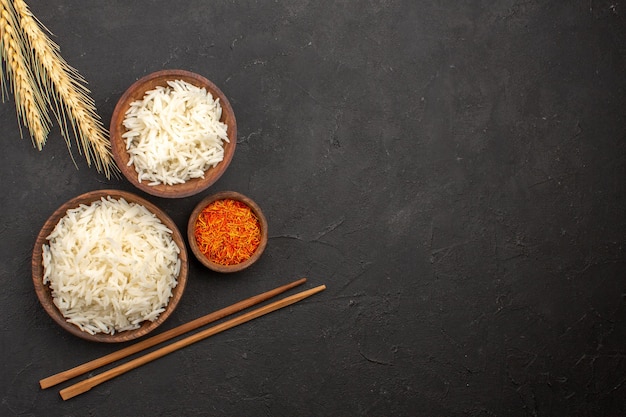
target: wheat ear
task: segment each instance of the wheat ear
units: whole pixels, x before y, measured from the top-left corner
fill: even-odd
[[[41,150],[45,142],[50,129],[50,121],[47,111],[47,103],[40,90],[30,69],[21,33],[15,10],[8,0],[0,0],[0,51],[6,67],[6,72],[14,97],[18,119],[22,118],[22,122],[28,129],[34,146]],[[0,65],[0,81],[4,92],[5,72],[4,65]]]
[[[90,96],[90,91],[85,87],[86,81],[81,75],[62,58],[59,46],[49,38],[47,29],[34,17],[24,0],[14,0],[13,3],[19,19],[20,26],[29,45],[36,77],[42,88],[52,92],[54,103],[53,111],[57,119],[68,148],[71,148],[70,132],[74,136],[80,153],[84,154],[89,166],[94,162],[98,171],[104,173],[109,179],[112,172],[117,174],[117,168],[112,158],[109,136],[97,113],[94,100]]]

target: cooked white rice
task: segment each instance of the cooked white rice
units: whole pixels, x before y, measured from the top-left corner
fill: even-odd
[[[150,185],[165,184],[170,185],[182,183],[194,178],[204,178],[205,171],[221,162],[224,156],[223,142],[229,142],[226,125],[220,121],[222,109],[218,99],[214,99],[210,92],[181,80],[168,81],[168,87],[159,86],[147,92],[142,99],[132,102],[123,122],[127,132],[123,134],[126,144],[126,149],[130,157],[128,165],[134,165],[139,182],[148,181]]]
[[[54,303],[67,320],[89,334],[104,333],[110,334],[138,328],[145,320],[154,321],[165,310],[177,281],[181,265],[179,256],[180,250],[172,238],[172,232],[151,212],[142,205],[128,202],[124,198],[116,199],[109,197],[69,210],[47,238],[48,244],[43,245],[44,284],[49,284]]]

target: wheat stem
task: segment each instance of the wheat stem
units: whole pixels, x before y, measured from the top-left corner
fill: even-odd
[[[7,68],[0,64],[0,81],[4,92],[5,70],[13,93],[18,117],[28,129],[34,146],[41,150],[44,145],[50,129],[50,121],[47,111],[47,104],[30,69],[16,15],[16,11],[8,0],[0,0],[0,53]]]
[[[111,174],[117,172],[117,168],[112,158],[109,136],[97,113],[94,100],[90,96],[90,91],[85,87],[86,81],[81,75],[62,58],[59,47],[48,36],[45,28],[33,15],[24,0],[14,0],[13,4],[17,13],[20,26],[30,48],[35,75],[42,89],[50,91],[54,102],[53,110],[58,122],[63,136],[69,149],[71,148],[71,132],[75,138],[79,152],[84,155],[89,166],[94,162],[98,171],[104,173],[109,179]]]

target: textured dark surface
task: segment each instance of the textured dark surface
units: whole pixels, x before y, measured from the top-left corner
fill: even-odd
[[[117,98],[138,77],[167,67],[195,71],[214,81],[228,96],[238,119],[239,143],[229,171],[204,194],[178,201],[147,197],[169,213],[183,230],[192,208],[206,193],[234,189],[255,199],[269,218],[270,238],[265,254],[252,269],[230,276],[217,275],[191,262],[189,286],[176,312],[159,330],[170,328],[239,300],[303,276],[309,277],[308,287],[325,283],[329,289],[309,300],[223,333],[112,380],[73,400],[62,402],[56,388],[40,391],[37,380],[119,348],[85,342],[59,329],[37,303],[30,276],[30,258],[35,236],[46,218],[65,200],[97,188],[133,189],[126,181],[105,179],[76,155],[76,169],[55,126],[43,152],[34,150],[28,138],[21,139],[12,98],[0,106],[1,137],[0,308],[1,356],[0,415],[181,416],[185,415],[274,416],[316,415],[321,416],[611,416],[626,415],[626,8],[624,1],[301,1],[31,1],[32,12],[53,32],[64,56],[88,81],[102,119],[108,125]]]

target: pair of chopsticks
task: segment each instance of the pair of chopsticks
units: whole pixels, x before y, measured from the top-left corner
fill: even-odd
[[[154,360],[216,334],[295,303],[324,290],[326,285],[320,286],[292,295],[246,313],[177,341],[92,377],[60,390],[61,397],[65,400],[75,397],[106,381]],[[306,277],[247,299],[182,325],[110,354],[43,379],[39,381],[42,389],[48,388],[106,365],[171,339],[178,336],[262,302],[306,282]]]

